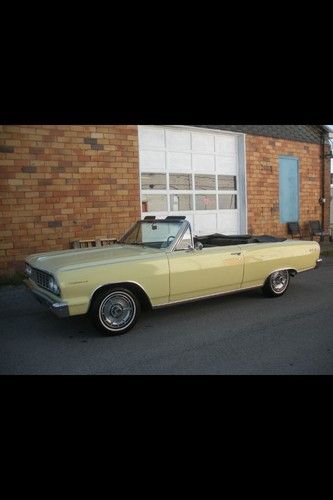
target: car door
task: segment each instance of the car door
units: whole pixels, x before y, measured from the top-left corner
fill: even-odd
[[[174,251],[168,254],[170,277],[170,302],[196,298],[239,289],[243,278],[243,256],[239,246],[216,247],[204,248],[201,250],[188,249],[188,245],[178,245]]]

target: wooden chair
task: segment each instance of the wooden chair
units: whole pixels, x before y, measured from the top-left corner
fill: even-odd
[[[329,236],[329,233],[323,230],[319,220],[314,220],[316,221],[309,221],[309,229],[311,240],[313,240],[314,236],[315,236],[319,237],[321,242],[324,241],[324,237],[327,236]]]
[[[288,222],[287,225],[288,230],[288,234],[291,234],[293,240],[294,237],[299,237],[299,239],[303,239],[303,236],[298,222]]]
[[[110,246],[116,243],[118,239],[114,238],[95,238],[97,239],[79,240],[75,240],[71,241],[71,247],[74,248],[89,248],[93,247]]]
[[[96,247],[96,240],[94,239],[87,239],[85,240],[75,240],[71,242],[72,249],[73,248],[85,248]]]

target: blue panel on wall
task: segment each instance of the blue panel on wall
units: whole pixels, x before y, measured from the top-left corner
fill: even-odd
[[[279,165],[280,175],[279,173],[280,205],[280,222],[283,223],[298,221],[299,219],[299,185],[298,162],[298,158],[280,157]]]

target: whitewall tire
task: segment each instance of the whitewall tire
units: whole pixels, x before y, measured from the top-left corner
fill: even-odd
[[[133,292],[125,288],[111,288],[99,294],[95,299],[92,305],[90,313],[95,324],[100,331],[107,335],[119,335],[128,332],[136,323],[141,311],[141,306],[139,300]]]
[[[288,270],[280,270],[271,274],[267,279],[263,287],[263,292],[266,296],[273,297],[277,297],[283,295],[286,291],[289,285],[290,279],[290,274]]]

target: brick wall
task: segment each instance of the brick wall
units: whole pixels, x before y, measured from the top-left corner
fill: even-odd
[[[256,234],[270,234],[280,236],[287,236],[286,224],[280,224],[279,199],[279,156],[294,156],[299,158],[300,179],[300,223],[305,235],[308,235],[308,220],[321,220],[322,210],[318,200],[322,194],[321,187],[322,183],[321,178],[322,166],[321,153],[321,146],[317,144],[306,143],[248,135],[246,139],[247,178],[248,222],[249,232]],[[329,161],[327,161],[325,172],[326,199],[329,200]],[[325,227],[328,227],[329,219],[329,203],[325,204]]]
[[[36,252],[69,248],[71,240],[100,237],[120,237],[140,215],[139,190],[138,141],[137,127],[132,125],[122,126],[68,126],[0,126],[0,275],[21,269],[26,255]]]
[[[140,215],[139,192],[138,139],[137,126],[0,126],[0,276],[22,268],[25,256],[35,252],[70,248],[70,240],[103,237],[120,237]],[[321,207],[318,201],[321,194],[321,145],[246,135],[248,218],[249,233],[260,234],[286,235],[286,224],[281,224],[279,218],[279,155],[297,156],[300,161],[300,220],[303,231],[307,233],[309,219],[321,219]],[[324,218],[326,228],[329,222],[330,176],[330,160],[325,171],[325,195],[327,200]]]

